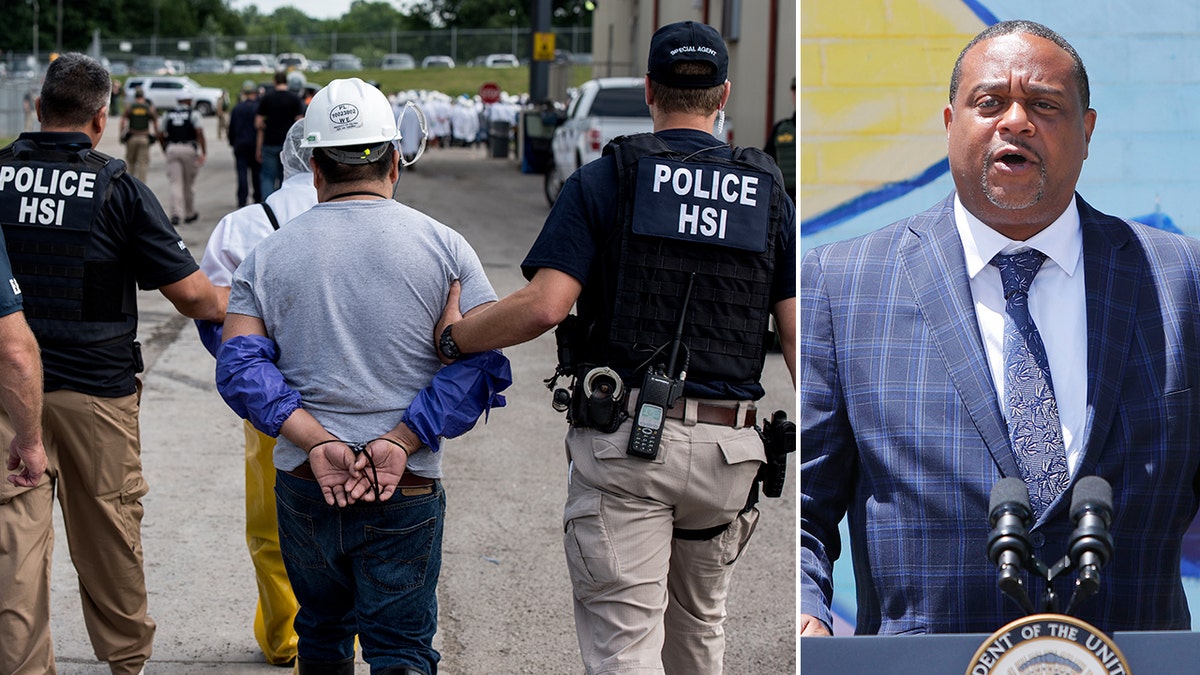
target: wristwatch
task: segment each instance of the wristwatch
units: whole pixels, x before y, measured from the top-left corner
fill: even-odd
[[[463,355],[453,338],[451,332],[454,324],[449,324],[444,329],[439,338],[438,345],[440,354],[445,358],[451,360],[457,360]]]

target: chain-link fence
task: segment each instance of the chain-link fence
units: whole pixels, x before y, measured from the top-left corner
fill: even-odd
[[[137,61],[162,64],[178,73],[188,72],[197,58],[213,58],[232,61],[241,54],[264,54],[272,57],[284,53],[301,53],[316,67],[326,64],[332,54],[352,54],[360,59],[364,68],[379,68],[385,54],[405,53],[412,55],[418,65],[426,55],[448,55],[459,65],[469,65],[489,54],[514,54],[525,63],[533,51],[531,28],[514,26],[508,29],[445,29],[425,31],[385,31],[360,33],[282,34],[243,36],[217,36],[122,38],[103,38],[96,33],[87,52],[94,57],[105,59],[116,77],[138,71]],[[0,138],[12,138],[28,127],[30,118],[26,111],[29,91],[35,96],[49,52],[36,55],[8,51],[0,62]],[[563,59],[590,62],[592,51],[592,28],[567,27],[554,29],[556,47]]]
[[[352,54],[362,60],[364,67],[378,68],[384,55],[396,53],[412,54],[418,63],[429,55],[447,55],[463,65],[492,53],[511,53],[522,59],[530,58],[532,38],[529,27],[514,27],[510,29],[448,29],[425,31],[388,31],[360,33],[280,34],[245,36],[201,36],[186,38],[108,38],[99,40],[99,53],[114,64],[120,63],[132,69],[138,56],[156,56],[187,64],[198,58],[233,59],[242,54],[263,54],[300,53],[316,63],[328,61],[331,54]],[[590,55],[592,51],[592,33],[590,28],[559,28],[554,30],[557,49],[571,54]]]
[[[13,138],[23,131],[37,129],[33,101],[37,94],[38,80],[24,77],[9,77],[0,79],[0,139]]]

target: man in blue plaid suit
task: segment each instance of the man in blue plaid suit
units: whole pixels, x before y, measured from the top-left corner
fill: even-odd
[[[1191,390],[1200,383],[1200,241],[1151,229],[1097,212],[1074,192],[1096,118],[1082,60],[1063,38],[1040,24],[1016,20],[991,26],[965,47],[955,66],[944,116],[955,191],[942,204],[865,236],[813,249],[801,261],[801,634],[827,634],[831,625],[832,563],[843,552],[837,524],[847,515],[858,599],[857,632],[889,634],[991,632],[1025,613],[1001,593],[987,552],[989,492],[1002,477],[1018,476],[1035,485],[1042,479],[1023,470],[1009,437],[1015,409],[1005,404],[1005,296],[994,257],[1035,249],[1045,258],[1028,291],[1028,309],[1043,341],[1061,433],[1050,429],[1066,459],[1066,489],[1037,509],[1029,528],[1032,554],[1049,565],[1065,556],[1074,526],[1070,513],[1070,490],[1083,476],[1098,475],[1112,484],[1114,556],[1103,570],[1100,590],[1072,613],[1105,631],[1189,629],[1190,617],[1180,575],[1181,540],[1200,503],[1200,394]],[[1070,598],[1074,576],[1064,573],[1053,584],[1060,598]],[[1047,583],[1025,577],[1036,603]]]

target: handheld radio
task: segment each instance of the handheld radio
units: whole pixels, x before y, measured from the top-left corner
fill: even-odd
[[[667,366],[665,371],[660,367],[647,367],[635,409],[634,425],[631,431],[627,448],[627,455],[653,461],[657,456],[666,414],[682,393],[686,370],[676,379],[672,377],[675,367],[682,336],[686,312],[695,278],[695,272],[690,277],[672,344]]]

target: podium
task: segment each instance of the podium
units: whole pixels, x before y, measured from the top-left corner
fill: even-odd
[[[800,638],[800,672],[809,675],[835,674],[848,675],[886,674],[891,675],[964,675],[975,651],[990,638],[985,634],[941,634],[931,635],[827,637]],[[1200,633],[1183,631],[1156,631],[1152,632],[1118,632],[1111,636],[1128,661],[1132,675],[1193,675],[1200,672]]]

